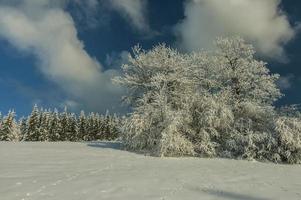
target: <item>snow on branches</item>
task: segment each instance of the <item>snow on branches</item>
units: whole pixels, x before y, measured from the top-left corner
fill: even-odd
[[[134,47],[128,64],[122,66],[123,75],[113,80],[128,89],[128,95],[125,99],[133,107],[133,111],[126,120],[122,129],[122,137],[127,148],[135,150],[147,151],[160,156],[180,156],[184,155],[213,157],[217,156],[235,158],[265,160],[294,163],[300,162],[300,131],[301,121],[293,118],[281,118],[272,104],[283,95],[275,84],[280,75],[270,73],[265,62],[256,59],[254,48],[239,37],[233,38],[220,38],[215,42],[217,50],[213,52],[196,52],[184,54],[163,44],[159,45],[148,51],[142,50],[140,46]],[[289,160],[288,156],[293,154],[294,158]]]

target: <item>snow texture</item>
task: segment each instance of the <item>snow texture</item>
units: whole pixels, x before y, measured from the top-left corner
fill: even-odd
[[[187,158],[163,158],[146,156],[121,150],[120,144],[108,142],[88,143],[70,143],[66,142],[56,143],[24,143],[16,143],[0,142],[0,200],[103,200],[107,199],[118,200],[136,200],[147,200],[151,199],[164,200],[190,199],[215,200],[225,199],[240,200],[280,200],[285,199],[294,200],[301,199],[301,165],[281,165],[266,163],[221,159]]]

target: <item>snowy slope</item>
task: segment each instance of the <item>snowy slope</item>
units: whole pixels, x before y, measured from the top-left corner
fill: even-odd
[[[141,200],[148,199],[167,200],[188,199],[195,200],[224,199],[265,200],[269,199],[278,200],[301,200],[301,166],[295,165],[279,165],[254,162],[218,159],[182,158],[155,158],[120,150],[117,143],[105,143],[81,143],[0,143],[0,200],[96,200],[109,199],[116,200],[120,199]]]

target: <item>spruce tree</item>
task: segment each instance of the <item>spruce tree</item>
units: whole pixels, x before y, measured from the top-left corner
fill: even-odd
[[[42,115],[41,113],[40,131],[40,141],[49,141],[49,124],[51,112],[50,110],[41,110]]]
[[[78,132],[77,132],[78,130],[77,125],[78,127],[77,122],[76,115],[73,113],[68,115],[68,123],[67,123],[68,125],[66,134],[68,141],[77,141],[78,139]]]
[[[111,115],[110,131],[111,135],[110,139],[112,140],[117,138],[119,135],[119,126],[121,122],[119,117],[115,114],[112,117]]]
[[[87,133],[87,119],[84,111],[82,111],[81,110],[80,115],[78,119],[78,137],[79,141],[85,140],[84,139],[84,138]]]
[[[99,126],[99,131],[98,136],[99,134],[98,138],[102,139],[101,140],[105,139],[105,117],[104,115],[100,115],[99,122],[98,120]]]
[[[0,139],[8,141],[8,140],[37,141],[77,141],[108,140],[112,140],[117,137],[119,122],[118,115],[110,115],[107,110],[106,116],[91,112],[86,116],[83,110],[78,118],[75,113],[69,113],[66,108],[61,114],[56,108],[54,111],[44,109],[40,109],[35,105],[30,115],[19,119],[18,124],[15,120],[15,115],[13,111],[10,111],[7,116],[5,116],[3,120],[0,120]]]
[[[25,138],[25,137],[27,130],[27,119],[25,117],[21,117],[19,121],[20,132],[21,136],[20,140],[22,140],[22,142]]]
[[[59,114],[57,110],[58,109],[54,109],[54,111],[50,114],[49,125],[49,141],[60,141],[61,139],[60,134],[61,126],[60,121]]]
[[[90,113],[87,117],[86,122],[86,133],[84,137],[85,142],[86,141],[90,141],[93,140],[94,128],[94,113]]]
[[[9,111],[8,115],[4,117],[1,127],[0,132],[0,140],[3,141],[8,141],[10,140],[9,137],[12,128],[15,115],[14,112],[10,111]]]
[[[13,119],[12,122],[10,129],[10,131],[8,137],[9,141],[11,141],[16,142],[21,141],[22,137],[20,128],[18,123],[16,122],[15,118],[15,114],[13,111],[12,114],[11,113]]]
[[[107,109],[104,119],[104,123],[103,127],[104,135],[104,139],[107,140],[110,138],[110,115],[108,110]]]
[[[2,136],[3,138],[2,134],[2,132],[1,129],[2,131],[3,121],[2,114],[0,111],[0,141],[2,141]]]
[[[15,119],[15,112],[13,111],[9,111],[8,115],[4,117],[3,122],[0,129],[0,140],[5,141],[19,141],[21,136],[20,133],[20,129]]]
[[[102,140],[101,125],[101,115],[97,114],[95,116],[95,122],[94,120],[95,128],[95,138],[93,139],[98,140]]]
[[[28,125],[27,132],[25,137],[25,141],[39,141],[40,139],[40,112],[36,104],[33,108],[33,109],[30,116],[28,118]]]
[[[60,122],[60,128],[61,128],[59,132],[60,136],[60,140],[63,141],[65,141],[69,139],[68,136],[68,125],[69,127],[68,122],[69,122],[68,119],[68,114],[66,106],[64,109],[64,112],[59,115],[60,120],[59,124]]]

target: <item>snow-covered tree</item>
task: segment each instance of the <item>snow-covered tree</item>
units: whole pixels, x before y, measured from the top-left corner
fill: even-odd
[[[119,137],[119,131],[120,131],[119,129],[122,123],[121,119],[115,114],[113,114],[112,116],[111,114],[110,126],[109,124],[110,130],[110,137],[107,139],[110,140],[115,139]]]
[[[87,141],[91,141],[97,133],[95,131],[95,115],[94,113],[90,113],[87,117],[86,122],[86,133],[84,137],[84,140]]]
[[[10,132],[8,136],[9,141],[16,142],[20,141],[22,138],[21,131],[19,125],[14,118],[12,125],[11,123],[11,125]]]
[[[23,117],[22,116],[19,120],[19,124],[21,135],[20,141],[21,140],[23,141],[25,138],[25,136],[27,132],[27,118]]]
[[[15,119],[15,112],[13,111],[9,111],[8,115],[4,117],[3,121],[1,125],[0,132],[0,141],[19,141],[21,136],[20,129]]]
[[[39,141],[48,141],[49,139],[49,123],[51,112],[50,110],[45,110],[41,109],[40,112],[40,121],[39,130],[40,132]]]
[[[84,111],[82,111],[81,110],[80,115],[78,119],[78,139],[80,140],[84,140],[84,138],[87,133],[87,119]]]
[[[40,112],[36,104],[33,108],[33,109],[30,116],[29,115],[27,124],[28,122],[27,132],[25,136],[25,141],[39,141],[40,139]]]
[[[101,127],[102,123],[102,120],[101,122],[102,118],[101,115],[97,114],[95,114],[94,124],[95,130],[94,134],[95,132],[94,139],[96,140],[100,140],[104,139],[102,138],[102,134],[101,130],[102,126]]]
[[[7,117],[3,117],[5,118],[2,120],[0,132],[0,141],[9,141],[9,136],[11,129],[13,121],[14,116],[12,114],[10,110],[9,113]]]
[[[147,150],[162,156],[188,155],[211,156],[218,156],[251,159],[274,160],[277,156],[277,146],[280,142],[275,129],[278,116],[273,103],[282,96],[276,84],[279,75],[270,73],[265,63],[256,59],[253,47],[245,43],[243,39],[237,38],[221,38],[216,41],[217,50],[213,52],[204,52],[183,54],[162,44],[148,51],[144,51],[138,46],[133,49],[133,56],[129,59],[129,63],[123,66],[124,75],[114,80],[127,88],[129,93],[126,99],[133,107],[133,111],[125,121],[122,131],[122,137],[127,147],[136,150]]]
[[[191,142],[183,135],[179,134],[179,130],[180,126],[178,122],[178,118],[172,117],[178,115],[183,105],[182,98],[188,97],[193,93],[191,80],[186,76],[185,67],[189,67],[191,61],[188,55],[181,54],[174,50],[163,45],[159,45],[147,53],[138,47],[133,48],[134,57],[130,58],[129,64],[123,66],[124,76],[115,80],[129,88],[129,96],[125,99],[134,106],[134,111],[124,125],[123,135],[125,143],[129,148],[148,150],[153,152],[158,155],[192,154]]]
[[[61,127],[60,121],[59,114],[57,109],[54,109],[50,116],[48,128],[49,133],[49,137],[48,140],[51,141],[60,141],[61,137],[60,135]]]
[[[1,130],[3,125],[3,121],[2,114],[0,111],[0,132]],[[1,131],[0,133],[0,141],[2,141],[2,137],[4,137],[4,135],[2,135]]]
[[[277,140],[278,142],[276,153],[275,152],[274,157],[275,161],[279,161],[277,162],[283,161],[294,164],[297,163],[297,164],[301,164],[301,121],[300,112],[296,112],[295,110],[290,110],[290,114],[289,112],[288,115],[284,115],[281,112],[281,116],[276,119],[275,127]]]
[[[19,140],[26,141],[80,141],[109,140],[113,140],[118,137],[119,123],[116,122],[119,116],[106,114],[106,118],[104,115],[100,115],[96,113],[88,113],[87,118],[83,110],[78,118],[75,113],[69,113],[66,108],[61,113],[56,109],[53,111],[44,109],[40,109],[35,105],[31,113],[28,117],[22,117],[16,122],[14,111],[10,111],[7,116],[0,120],[0,140],[7,141],[15,141]]]
[[[75,114],[73,113],[68,115],[68,124],[66,136],[69,141],[77,141],[78,139],[78,134],[77,129],[78,131],[77,125],[78,127],[77,123],[77,119]]]
[[[220,81],[221,89],[230,89],[232,93],[232,98],[234,103],[238,104],[245,101],[251,101],[260,104],[271,105],[274,101],[278,100],[281,95],[279,88],[277,87],[275,83],[279,76],[278,74],[271,74],[267,67],[265,62],[256,60],[254,56],[255,52],[253,46],[245,43],[243,39],[239,38],[228,38],[224,39],[219,39],[215,42],[218,48],[217,54],[213,57],[217,62],[213,63],[218,65],[220,69],[221,74]]]
[[[61,130],[60,128],[59,132],[60,136],[60,140],[63,141],[68,140],[68,135],[69,135],[68,131],[69,127],[69,118],[66,106],[64,109],[64,112],[61,113],[59,117],[60,120],[59,121]]]

